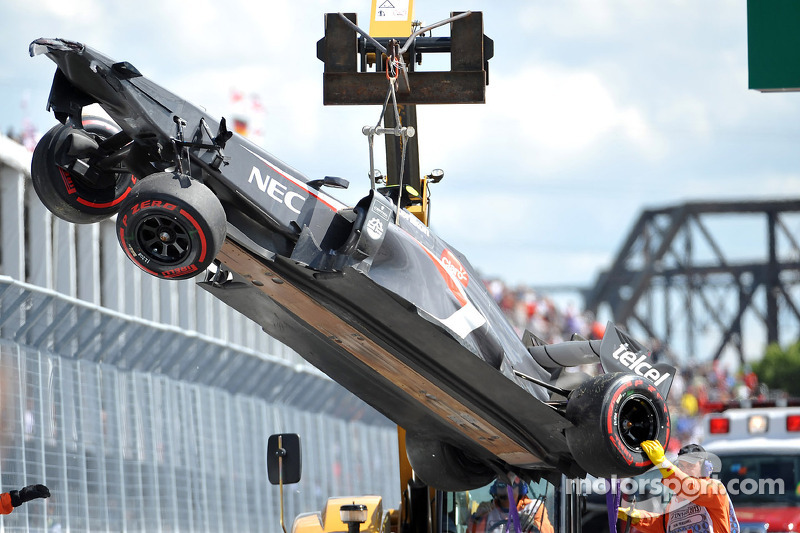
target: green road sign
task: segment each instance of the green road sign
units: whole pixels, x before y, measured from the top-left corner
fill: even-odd
[[[800,91],[800,0],[748,0],[747,7],[749,88],[761,91]]]

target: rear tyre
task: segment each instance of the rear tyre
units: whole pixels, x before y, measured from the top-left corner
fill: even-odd
[[[566,416],[574,424],[566,432],[567,444],[578,465],[594,476],[601,478],[634,476],[645,472],[652,464],[639,444],[645,440],[656,440],[666,447],[670,434],[670,422],[666,402],[651,382],[635,374],[621,373],[609,373],[584,382],[568,398]]]
[[[113,134],[108,127],[103,129],[91,128],[91,134],[83,130],[59,124],[47,132],[38,143],[33,154],[31,166],[32,181],[35,192],[47,209],[60,218],[69,222],[83,224],[98,222],[116,214],[120,204],[127,196],[136,180],[132,174],[123,170],[117,171],[112,170],[100,171],[91,168],[91,158],[97,154],[70,155],[68,151],[71,145],[84,144],[88,146],[94,145]],[[69,170],[78,160],[90,165],[92,180]]]
[[[186,176],[164,172],[151,175],[139,181],[122,204],[117,219],[117,234],[119,242],[129,259],[146,272],[158,278],[171,279],[188,279],[201,273],[210,265],[221,248],[226,234],[226,215],[218,199],[208,187]]]
[[[96,114],[83,114],[81,119],[83,128],[87,133],[94,134],[102,140],[107,139],[121,131],[121,129],[112,119]]]
[[[496,474],[488,465],[471,457],[451,444],[437,440],[433,440],[417,435],[406,434],[406,450],[410,465],[422,481],[429,486],[445,491],[465,491],[484,486],[491,482]]]

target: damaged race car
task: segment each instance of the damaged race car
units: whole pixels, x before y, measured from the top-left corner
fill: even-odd
[[[31,43],[31,55],[46,54],[57,66],[48,104],[59,123],[44,135],[34,151],[31,174],[37,195],[52,214],[80,225],[115,216],[118,241],[130,261],[152,276],[165,279],[199,278],[202,288],[262,326],[270,334],[406,430],[406,447],[411,465],[425,483],[441,490],[466,490],[485,485],[501,472],[514,472],[524,478],[554,475],[611,477],[639,475],[651,465],[639,442],[654,439],[666,445],[671,434],[666,399],[676,369],[652,362],[643,346],[610,323],[602,340],[575,340],[549,345],[527,332],[520,340],[467,259],[375,186],[354,206],[346,206],[322,189],[348,185],[341,178],[310,179],[228,128],[225,123],[149,80],[128,62],[117,62],[80,43],[44,37]],[[557,381],[565,367],[601,363],[604,373],[565,390]],[[114,122],[84,119],[83,107],[98,103]]]

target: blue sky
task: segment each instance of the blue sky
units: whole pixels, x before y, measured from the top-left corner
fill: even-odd
[[[432,227],[486,276],[498,276],[510,283],[592,285],[599,270],[608,266],[641,210],[695,200],[796,197],[800,191],[800,102],[796,93],[764,94],[748,89],[746,0],[553,0],[441,2],[416,0],[415,16],[428,24],[447,17],[451,10],[482,10],[485,33],[495,41],[486,104],[418,107],[421,170],[445,169],[445,179],[433,189]],[[36,2],[0,0],[0,103],[0,130],[18,129],[27,117],[43,132],[56,122],[44,109],[55,65],[43,56],[29,58],[27,45],[37,37],[60,37],[80,41],[118,60],[127,60],[152,80],[221,117],[235,113],[231,90],[257,96],[264,108],[255,120],[263,147],[310,177],[333,175],[349,178],[352,187],[339,198],[353,203],[367,191],[368,149],[360,127],[377,122],[379,107],[322,106],[322,63],[316,59],[315,46],[322,33],[325,12],[356,11],[360,26],[368,26],[370,0],[274,0],[269,2],[144,0],[127,2],[41,0]]]

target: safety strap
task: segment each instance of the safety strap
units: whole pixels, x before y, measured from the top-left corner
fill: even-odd
[[[517,507],[513,493],[512,485],[508,483],[507,488],[509,507],[509,514],[506,527],[506,532],[522,533],[520,523]],[[513,529],[511,528],[513,522]]]
[[[619,479],[606,479],[607,492],[606,493],[606,499],[608,511],[608,520],[610,533],[617,533],[617,519],[620,502]]]

